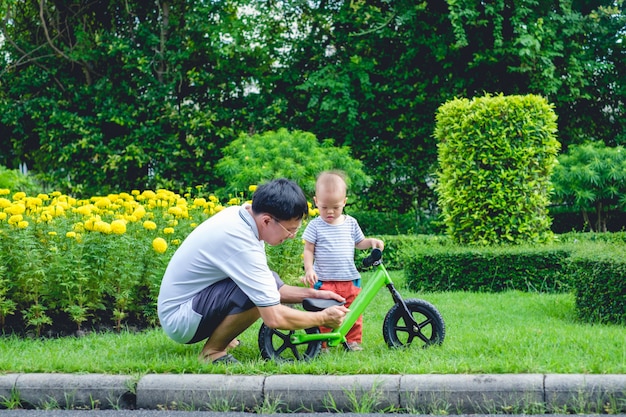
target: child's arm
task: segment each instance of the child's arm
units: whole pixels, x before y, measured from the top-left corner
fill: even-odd
[[[313,267],[314,257],[315,244],[307,241],[305,241],[305,245],[303,257],[304,259],[304,263],[305,275],[302,280],[305,284],[310,285],[314,285],[318,280]]]
[[[384,243],[382,240],[373,238],[367,238],[362,240],[355,245],[356,248],[362,250],[372,248],[378,248],[382,250],[384,249]]]

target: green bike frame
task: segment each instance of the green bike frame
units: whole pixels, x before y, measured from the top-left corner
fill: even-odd
[[[396,289],[385,267],[379,258],[371,264],[377,267],[373,275],[351,304],[342,324],[337,328],[328,333],[315,333],[295,332],[290,337],[290,341],[294,344],[306,343],[313,341],[326,341],[329,346],[334,347],[346,342],[346,335],[355,323],[375,297],[380,289],[386,286],[390,291],[395,303],[403,305],[406,312],[407,310],[406,318],[415,325],[417,325],[414,320]]]

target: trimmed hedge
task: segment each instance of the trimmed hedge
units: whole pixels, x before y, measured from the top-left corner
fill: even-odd
[[[613,244],[597,244],[587,250],[573,253],[569,264],[568,273],[574,283],[576,299],[576,310],[581,319],[591,322],[626,324],[626,249],[623,245]]]
[[[410,259],[405,260],[405,271],[409,288],[420,291],[465,291],[498,292],[508,290],[551,292],[567,291],[570,287],[565,270],[570,251],[557,246],[539,247],[489,247],[485,248],[471,247],[445,247],[427,246],[413,250]]]
[[[626,248],[623,244],[625,233],[615,234],[573,234],[560,237],[567,243],[539,246],[497,247],[463,247],[451,245],[429,244],[414,247],[403,252],[406,281],[409,288],[418,291],[466,291],[495,292],[511,290],[546,292],[571,292],[575,293],[577,315],[584,321],[605,323],[626,324]]]

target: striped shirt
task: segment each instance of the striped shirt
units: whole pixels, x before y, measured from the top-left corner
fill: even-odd
[[[322,218],[318,217],[309,222],[303,234],[304,240],[315,245],[314,254],[314,263],[313,267],[317,276],[320,281],[352,281],[361,277],[354,263],[355,245],[362,241],[365,237],[356,219],[348,215],[344,215],[345,220],[342,224],[333,225],[326,223]]]

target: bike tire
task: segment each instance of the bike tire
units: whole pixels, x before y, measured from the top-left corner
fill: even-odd
[[[424,300],[418,299],[405,299],[405,303],[412,316],[418,324],[418,328],[415,329],[406,325],[404,316],[405,312],[402,306],[398,304],[394,305],[388,312],[383,323],[383,336],[385,341],[390,348],[410,347],[416,344],[422,348],[443,343],[445,336],[445,326],[443,318],[437,309],[430,303]]]
[[[295,344],[291,342],[291,335],[295,333],[304,331],[308,334],[320,333],[319,328],[315,327],[302,330],[289,331],[273,329],[262,323],[258,336],[258,343],[262,358],[266,360],[273,360],[279,362],[307,361],[314,358],[320,353],[322,341],[315,341],[299,344]]]

